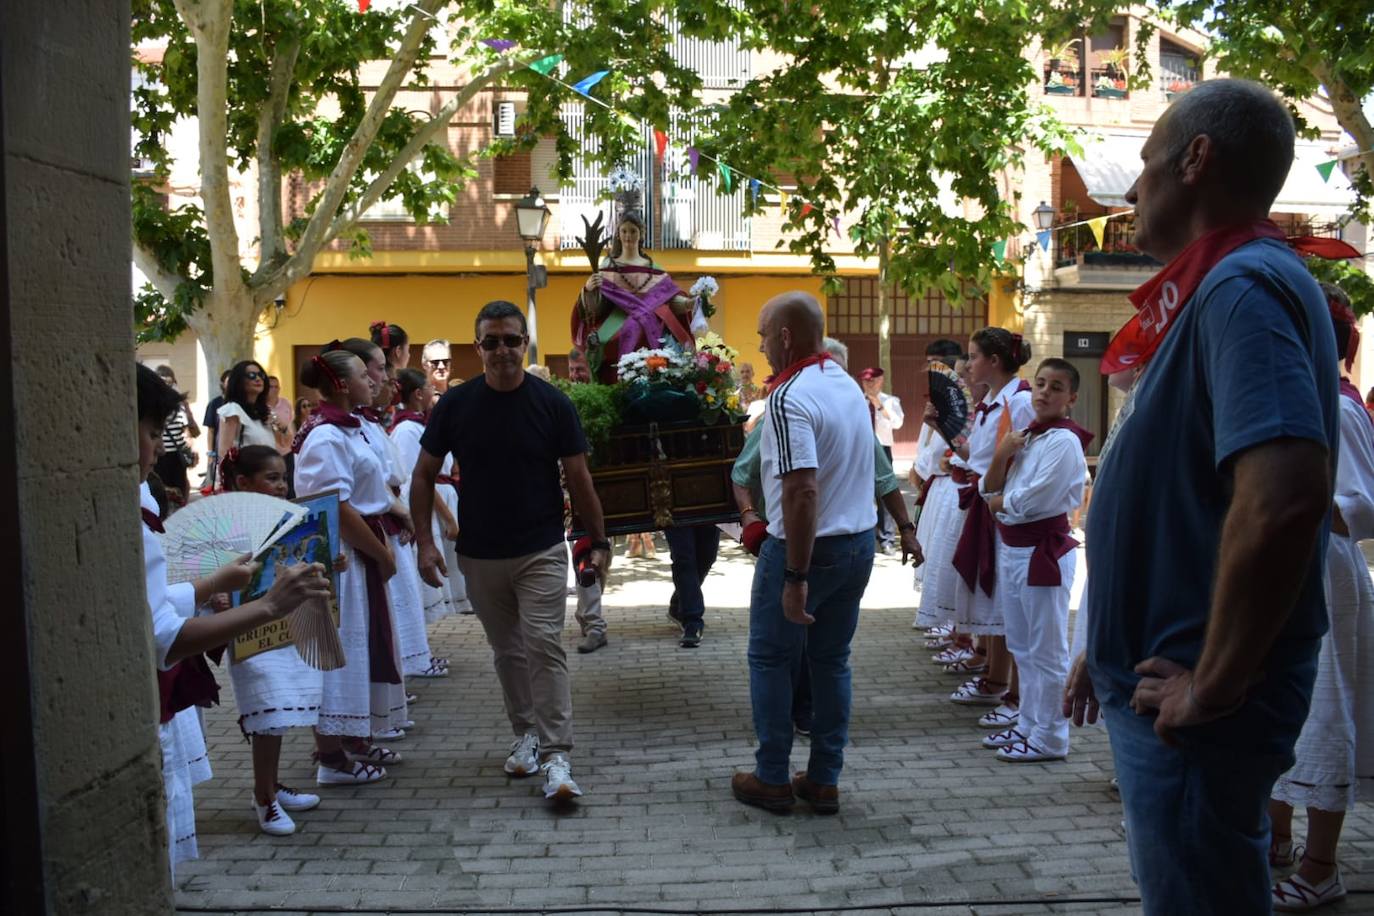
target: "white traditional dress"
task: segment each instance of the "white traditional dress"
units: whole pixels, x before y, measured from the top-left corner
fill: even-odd
[[[1331,626],[1321,642],[1309,715],[1295,747],[1296,765],[1277,780],[1272,796],[1295,807],[1348,811],[1359,797],[1370,798],[1374,779],[1374,585],[1358,541],[1374,536],[1374,429],[1357,393],[1339,398],[1341,436],[1334,499],[1350,535],[1330,534],[1324,582]]]
[[[1035,420],[1028,383],[1014,376],[997,392],[989,391],[977,408],[977,417],[968,441],[968,459],[953,456],[950,463],[957,469],[954,475],[957,484],[962,474],[974,482],[961,483],[960,488],[977,487],[976,480],[987,473],[998,441],[1007,431],[1025,429]],[[980,576],[971,589],[958,571],[954,571],[955,612],[953,621],[959,631],[975,635],[1004,635],[1004,624],[995,599],[997,577],[994,569],[992,594],[983,588]],[[987,512],[980,497],[974,497],[972,507],[961,513],[964,525],[946,535],[954,540],[948,555],[955,558],[960,540],[969,524],[968,511]]]
[[[409,506],[410,491],[414,468],[421,450],[420,440],[425,428],[423,416],[403,410],[393,420],[391,437],[399,455],[401,468],[405,473],[405,479],[401,485],[401,499]],[[455,612],[447,579],[441,588],[431,587],[421,579],[421,588],[425,622],[432,623]],[[431,529],[436,546],[444,543],[437,511],[431,515]],[[446,456],[443,474],[451,464],[451,456]],[[440,498],[437,485],[435,499]]]
[[[191,706],[175,714],[169,722],[159,724],[158,732],[162,761],[170,862],[174,872],[177,863],[199,857],[194,813],[193,786],[209,779],[212,775],[197,710]],[[143,545],[146,590],[152,621],[155,660],[160,670],[170,670],[167,657],[185,621],[195,614],[195,588],[191,582],[170,585],[167,580],[166,558],[159,538],[146,523],[143,527]],[[140,489],[141,508],[156,518],[158,506],[145,482]]]
[[[1051,428],[1033,432],[1011,464],[1002,492],[1002,510],[995,515],[999,525],[996,596],[1009,650],[1014,656],[1019,673],[1020,718],[1016,728],[1034,749],[1056,756],[1065,756],[1069,748],[1069,722],[1061,713],[1063,691],[1069,670],[1068,610],[1076,569],[1076,542],[1069,535],[1068,515],[1082,503],[1086,470],[1083,441],[1069,428]]]
[[[916,473],[927,482],[917,529],[917,539],[923,550],[925,562],[913,570],[914,586],[921,592],[915,624],[926,628],[950,623],[954,614],[954,587],[957,581],[956,575],[950,565],[955,541],[947,535],[961,528],[963,513],[958,508],[957,488],[947,473],[940,466],[948,445],[940,434],[927,425],[923,429],[918,445],[915,467]]]
[[[338,577],[339,633],[347,663],[341,668],[324,673],[318,727],[322,734],[368,738],[371,734],[397,727],[404,722],[404,687],[396,684],[402,698],[398,715],[389,690],[373,690],[369,645],[370,609],[363,556],[346,543],[341,544],[348,566]],[[344,415],[335,422],[321,422],[304,432],[296,463],[296,488],[302,495],[337,490],[341,501],[365,517],[384,515],[393,505],[383,462],[368,438],[377,434],[365,432],[361,420]],[[389,645],[396,647],[388,613]],[[320,405],[317,416],[329,410],[328,405]],[[346,425],[349,419],[357,420],[358,426]],[[399,671],[399,657],[391,659]],[[381,689],[394,685],[378,684]]]

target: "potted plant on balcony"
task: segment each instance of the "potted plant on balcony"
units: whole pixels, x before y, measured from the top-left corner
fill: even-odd
[[[1127,63],[1130,53],[1124,46],[1100,53],[1099,59],[1105,70],[1094,80],[1093,97],[1119,99],[1125,99],[1127,91]]]
[[[1193,80],[1173,79],[1166,83],[1165,90],[1166,99],[1171,100],[1178,95],[1191,89],[1193,85]]]
[[[1045,92],[1051,94],[1077,95],[1078,91],[1078,52],[1076,46],[1080,39],[1073,39],[1045,49],[1048,62],[1045,83]]]

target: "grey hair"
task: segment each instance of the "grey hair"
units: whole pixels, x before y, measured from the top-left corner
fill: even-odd
[[[1266,213],[1284,184],[1294,158],[1295,126],[1290,112],[1273,92],[1257,82],[1236,79],[1215,79],[1199,83],[1172,103],[1165,114],[1166,161],[1177,168],[1188,146],[1197,136],[1206,134],[1218,150],[1218,179],[1239,196],[1261,207]]]
[[[849,353],[849,349],[847,345],[831,337],[825,336],[822,342],[823,349],[830,354],[833,359],[839,364],[841,368],[847,371],[848,367]]]

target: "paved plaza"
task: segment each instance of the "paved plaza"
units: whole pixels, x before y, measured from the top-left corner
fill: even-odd
[[[839,816],[817,818],[802,804],[782,817],[739,805],[729,794],[730,775],[753,764],[746,659],[751,558],[729,540],[706,587],[707,637],[699,650],[680,650],[664,611],[671,586],[666,551],[649,560],[618,559],[607,604],[610,645],[590,656],[578,655],[571,601],[565,638],[572,670],[577,741],[573,773],[587,794],[574,808],[556,812],[542,798],[539,779],[510,779],[501,770],[510,736],[481,627],[471,615],[445,619],[433,630],[433,651],[453,659],[450,678],[416,682],[415,731],[395,747],[406,756],[382,785],[324,791],[320,808],[297,816],[298,833],[283,839],[259,834],[252,813],[249,748],[240,735],[225,675],[223,704],[205,716],[215,778],[195,790],[202,859],[179,868],[177,903],[198,912],[352,910],[378,912],[557,911],[738,911],[995,913],[1136,912],[1105,732],[1098,728],[1079,731],[1067,763],[1005,765],[977,747],[976,708],[956,707],[944,699],[958,680],[935,669],[912,623],[911,570],[881,556],[867,594],[853,653],[854,703]],[[1374,889],[1374,817],[1362,806],[1347,821],[1342,859],[1348,887]],[[287,785],[313,786],[309,735],[302,730],[284,741],[282,776]],[[1354,894],[1330,913],[1374,912],[1374,895]],[[792,761],[802,768],[807,746],[799,738]]]

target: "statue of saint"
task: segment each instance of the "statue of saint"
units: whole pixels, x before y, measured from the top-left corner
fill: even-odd
[[[575,346],[587,353],[589,365],[596,379],[607,384],[616,382],[616,363],[622,355],[643,347],[658,347],[668,334],[685,347],[692,348],[694,339],[690,330],[697,301],[679,287],[668,273],[655,265],[641,245],[646,233],[644,221],[636,210],[626,209],[619,217],[608,257],[603,258],[580,294],[572,316],[572,338]]]

